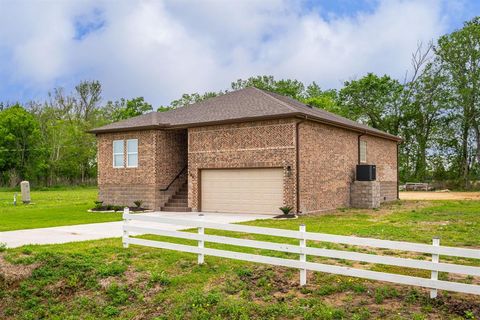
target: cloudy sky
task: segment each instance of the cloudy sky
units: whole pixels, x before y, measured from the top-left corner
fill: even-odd
[[[44,1],[0,0],[0,101],[24,102],[30,99],[43,100],[50,89],[61,86],[69,90],[81,80],[100,80],[104,89],[104,100],[142,96],[155,106],[164,105],[184,93],[228,89],[231,81],[255,75],[268,74],[280,78],[294,78],[307,82],[315,81],[325,88],[338,88],[342,82],[372,72],[402,78],[410,63],[410,55],[419,42],[427,42],[462,26],[463,22],[480,13],[480,0],[418,0],[414,1],[336,0],[301,1],[279,0],[232,0],[98,1]]]

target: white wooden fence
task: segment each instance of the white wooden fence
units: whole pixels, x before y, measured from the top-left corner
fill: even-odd
[[[125,248],[130,244],[187,252],[198,254],[198,263],[202,264],[206,255],[294,268],[300,269],[300,284],[305,286],[307,279],[306,275],[308,270],[389,282],[400,284],[431,288],[430,296],[435,299],[438,289],[480,295],[480,285],[438,280],[438,272],[453,273],[480,277],[480,267],[440,262],[440,255],[468,258],[480,259],[480,250],[454,247],[440,246],[438,238],[433,238],[433,245],[395,241],[307,232],[304,225],[300,226],[299,231],[231,224],[227,224],[205,221],[200,213],[198,219],[189,220],[178,218],[129,214],[128,209],[123,213],[124,223],[124,230],[123,243]],[[431,271],[431,279],[354,268],[350,267],[312,262],[307,262],[307,256],[316,256],[419,269]],[[307,240],[368,247],[432,254],[431,261],[412,259],[314,247],[307,246]],[[299,254],[299,260],[282,258],[209,248],[204,247],[205,242],[216,243]],[[205,234],[205,228],[229,231],[291,238],[299,240],[299,245],[245,239]],[[198,246],[185,245],[168,242],[133,238],[129,236],[130,231],[140,234],[150,234],[198,241]],[[198,228],[198,233],[166,230],[159,225],[146,227],[129,224],[133,220]]]

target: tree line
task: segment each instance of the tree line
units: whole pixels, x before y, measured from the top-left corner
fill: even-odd
[[[102,92],[101,84],[97,81],[83,81],[77,85],[72,93],[67,93],[61,88],[57,88],[48,94],[47,101],[40,103],[32,101],[23,106],[17,103],[9,105],[5,103],[0,105],[0,185],[12,187],[18,185],[21,180],[26,179],[37,185],[44,186],[82,184],[96,184],[96,140],[94,136],[86,132],[93,128],[148,112],[154,109],[141,97],[128,100],[124,99],[103,104],[101,96]]]
[[[390,133],[403,138],[399,156],[400,181],[440,181],[446,183],[448,187],[466,189],[475,187],[474,182],[478,180],[480,157],[480,16],[465,23],[462,28],[439,38],[435,43],[419,44],[412,56],[412,64],[401,80],[385,75],[368,74],[360,78],[345,81],[342,88],[323,90],[316,82],[304,83],[295,79],[276,79],[272,76],[258,76],[233,81],[228,91],[185,94],[167,106],[160,106],[155,110],[163,111],[181,107],[234,90],[252,86],[291,97],[312,106],[326,110]],[[153,110],[152,106],[141,97],[102,103],[101,95],[102,91],[99,81],[82,81],[69,95],[61,88],[54,89],[43,104],[33,101],[24,105],[0,103],[0,184],[14,186],[22,179],[28,179],[39,185],[74,184],[96,183],[96,156],[95,137],[85,132],[91,128],[142,114]]]

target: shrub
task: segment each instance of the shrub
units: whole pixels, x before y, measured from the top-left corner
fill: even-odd
[[[143,203],[143,201],[141,200],[137,200],[133,202],[137,208],[140,208]]]
[[[113,210],[114,208],[114,206],[112,205],[107,205],[105,206],[106,210]]]
[[[122,211],[123,207],[122,209],[122,206],[113,206],[113,209],[116,213],[118,211]]]
[[[289,206],[285,206],[278,208],[284,213],[282,214],[288,215],[293,209],[293,207]]]
[[[94,201],[95,205],[96,210],[97,209],[101,209],[103,205],[103,201]]]

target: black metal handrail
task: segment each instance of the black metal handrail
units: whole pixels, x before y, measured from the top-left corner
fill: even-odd
[[[167,191],[176,180],[180,177],[183,172],[187,169],[188,165],[185,165],[182,169],[173,179],[166,188],[161,188],[160,191]]]

